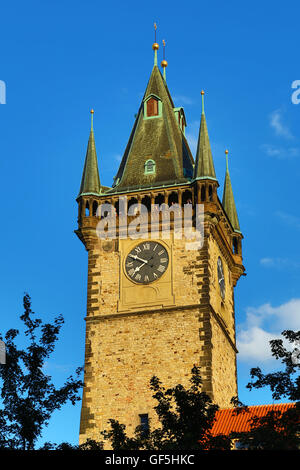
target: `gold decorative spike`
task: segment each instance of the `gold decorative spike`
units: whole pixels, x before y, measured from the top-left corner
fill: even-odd
[[[91,129],[93,129],[93,117],[94,111],[92,108],[90,112],[91,114]]]
[[[225,152],[226,160],[226,169],[228,172],[228,154],[229,152],[226,148]]]
[[[165,40],[161,41],[163,42],[163,59],[161,63],[161,65],[163,68],[167,67],[168,63],[165,59]]]
[[[202,114],[204,114],[204,94],[205,94],[204,90],[201,91],[202,101]]]

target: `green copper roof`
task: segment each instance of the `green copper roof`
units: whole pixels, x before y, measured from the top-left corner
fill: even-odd
[[[93,128],[91,128],[87,149],[84,167],[81,183],[79,194],[79,196],[83,194],[100,194],[100,182],[98,166],[94,134]]]
[[[232,187],[229,173],[227,155],[226,158],[226,172],[225,177],[223,197],[222,204],[225,211],[234,230],[238,232],[240,232],[240,228],[235,202],[234,200]]]
[[[126,148],[118,171],[115,178],[112,190],[107,192],[119,192],[138,188],[160,186],[189,181],[193,174],[193,158],[185,137],[179,126],[174,110],[174,105],[166,84],[158,67],[154,65],[143,99],[141,104]],[[148,118],[145,114],[145,102],[151,95],[159,99],[158,116]],[[148,174],[145,170],[145,162],[150,159],[155,161],[155,174]]]
[[[208,132],[206,120],[204,110],[204,101],[202,101],[202,108],[201,121],[197,149],[196,158],[196,162],[194,170],[194,179],[200,178],[204,179],[207,178],[216,180],[216,176],[215,171],[211,149]],[[202,97],[203,100],[203,94]]]

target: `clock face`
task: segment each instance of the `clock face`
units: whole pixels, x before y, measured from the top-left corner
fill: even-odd
[[[125,262],[125,269],[128,277],[133,281],[140,284],[148,284],[157,280],[163,275],[167,268],[169,263],[169,258],[168,253],[165,247],[159,243],[154,241],[145,241],[134,247],[127,256]]]
[[[218,279],[221,295],[224,300],[225,294],[225,282],[224,275],[223,264],[221,259],[219,256],[217,263]]]

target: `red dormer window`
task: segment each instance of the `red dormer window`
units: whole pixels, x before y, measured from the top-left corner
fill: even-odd
[[[155,98],[151,97],[147,102],[147,116],[149,117],[153,116],[157,116],[158,114],[158,102]]]

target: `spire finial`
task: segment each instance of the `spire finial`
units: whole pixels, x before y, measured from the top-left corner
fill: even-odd
[[[159,48],[159,44],[157,43],[156,34],[157,26],[155,22],[154,24],[154,29],[155,33],[154,44],[153,42],[152,48],[154,51],[154,65],[157,66],[157,51]]]
[[[93,119],[94,111],[92,108],[90,112],[91,114],[91,130],[93,130]]]
[[[228,171],[228,154],[229,152],[226,148],[225,152],[226,160],[226,171]]]
[[[201,93],[202,97],[202,114],[204,114],[204,95],[205,93],[202,89]]]
[[[161,63],[161,65],[163,68],[163,75],[165,82],[166,80],[166,68],[168,64],[168,63],[165,59],[165,44],[166,46],[165,40],[161,41],[163,42],[163,59]]]

